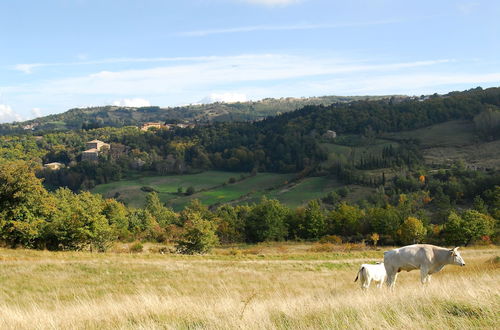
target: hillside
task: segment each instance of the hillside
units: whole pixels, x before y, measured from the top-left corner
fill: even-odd
[[[0,124],[0,134],[7,134],[23,132],[38,132],[48,130],[62,131],[85,128],[136,126],[146,122],[166,122],[175,123],[179,122],[202,123],[230,121],[250,121],[261,120],[266,117],[296,110],[308,105],[329,105],[335,103],[343,103],[362,100],[377,100],[392,97],[388,96],[322,96],[324,97],[265,99],[257,101],[230,103],[192,104],[184,106],[163,108],[155,106],[137,108],[129,107],[109,106],[71,109],[63,113],[38,118],[18,123],[6,124]],[[398,98],[405,98],[402,96],[392,96]]]

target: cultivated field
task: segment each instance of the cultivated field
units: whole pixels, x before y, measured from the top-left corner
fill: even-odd
[[[344,252],[342,247],[301,244],[273,244],[220,249],[207,256],[184,256],[146,252],[141,254],[113,253],[102,254],[13,250],[0,250],[0,276],[2,285],[0,292],[0,329],[46,329],[50,328],[81,329],[107,329],[111,328],[158,329],[162,328],[197,329],[239,328],[244,329],[342,329],[346,328],[443,329],[494,329],[500,324],[500,269],[498,259],[500,248],[472,248],[463,250],[462,255],[467,263],[466,267],[447,266],[434,277],[430,286],[423,288],[418,280],[418,272],[402,273],[399,277],[395,292],[373,287],[364,293],[353,281],[360,263],[379,260],[384,249]]]

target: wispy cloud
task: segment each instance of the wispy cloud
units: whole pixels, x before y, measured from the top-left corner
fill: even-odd
[[[0,87],[0,91],[9,96],[9,104],[16,104],[16,108],[24,108],[32,109],[34,105],[61,111],[72,107],[92,104],[97,105],[115,104],[125,106],[145,106],[149,105],[172,106],[188,103],[218,101],[231,102],[270,97],[329,95],[394,94],[400,93],[421,94],[427,92],[441,91],[463,85],[466,88],[482,85],[491,86],[500,80],[500,73],[491,72],[487,74],[461,72],[461,63],[451,59],[435,59],[419,61],[393,62],[370,60],[355,60],[326,55],[318,56],[275,54],[248,54],[236,56],[223,56],[184,58],[182,62],[173,62],[145,69],[114,71],[103,71],[71,78],[57,79],[23,85]]]
[[[200,37],[219,34],[244,33],[249,32],[272,31],[283,31],[306,30],[333,29],[340,28],[359,27],[389,24],[400,23],[404,21],[403,19],[395,19],[393,20],[383,20],[363,22],[347,22],[341,23],[319,24],[305,24],[283,25],[259,25],[235,27],[211,29],[205,29],[189,31],[185,31],[177,33],[174,35],[188,37]]]
[[[141,95],[179,93],[199,87],[217,86],[223,84],[228,84],[310,78],[316,76],[325,76],[339,74],[350,74],[362,72],[387,72],[404,69],[429,66],[450,62],[446,59],[439,60],[375,64],[350,62],[339,59],[308,57],[273,54],[265,55],[250,55],[218,57],[195,63],[186,63],[139,70],[114,71],[103,71],[87,76],[57,80],[43,84],[40,88],[41,93],[79,94],[110,95]]]
[[[298,80],[305,80],[313,82],[330,79],[334,76],[344,77],[349,76],[351,80],[361,82],[365,76],[412,70],[449,63],[450,59],[386,63],[377,63],[349,60],[331,57],[298,56],[278,54],[248,54],[236,56],[219,56],[200,58],[184,58],[184,62],[140,70],[103,71],[83,76],[53,80],[19,86],[4,87],[3,91],[11,95],[18,95],[19,99],[47,100],[52,99],[58,102],[71,102],[67,107],[87,103],[101,103],[112,104],[116,102],[125,105],[125,98],[130,105],[136,101],[130,101],[132,95],[139,95],[153,105],[170,105],[189,102],[195,102],[213,93],[220,94],[228,93],[245,94],[245,88],[256,88],[256,86],[291,86]],[[273,88],[269,87],[266,96],[272,96]],[[255,95],[247,95],[253,99]]]
[[[212,59],[218,57],[206,56],[202,56],[198,57],[165,57],[143,58],[114,58],[94,60],[84,61],[57,62],[35,63],[31,63],[17,64],[9,68],[15,70],[20,71],[26,74],[30,74],[33,73],[34,69],[42,67],[53,67],[72,66],[93,65],[108,64],[131,63],[144,63],[177,62],[186,62],[204,61]]]

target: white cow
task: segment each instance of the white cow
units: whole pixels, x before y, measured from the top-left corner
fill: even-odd
[[[355,282],[360,278],[361,289],[367,289],[370,285],[371,281],[379,282],[376,287],[381,288],[384,281],[386,277],[386,271],[383,263],[379,263],[375,264],[362,264],[354,281]]]
[[[427,244],[415,244],[384,252],[384,263],[387,274],[387,284],[390,288],[394,288],[397,275],[402,270],[408,271],[420,269],[421,275],[421,280],[422,284],[430,282],[431,275],[440,271],[446,264],[465,266],[465,263],[458,251],[458,246],[453,249],[449,249]]]

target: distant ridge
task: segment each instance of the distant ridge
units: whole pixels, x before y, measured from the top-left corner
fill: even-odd
[[[345,103],[364,100],[379,100],[393,97],[403,99],[408,96],[392,95],[384,96],[329,96],[296,98],[292,97],[282,98],[268,98],[257,101],[226,103],[219,102],[206,104],[193,104],[175,107],[162,108],[157,106],[139,107],[127,107],[111,105],[99,107],[75,108],[59,114],[50,115],[21,122],[5,124],[0,124],[0,134],[10,134],[16,132],[31,132],[51,130],[60,131],[79,129],[90,129],[100,127],[109,127],[137,126],[147,122],[162,122],[177,123],[181,122],[200,123],[231,121],[257,121],[275,115],[296,110],[309,105],[322,105],[326,106],[335,103]]]

